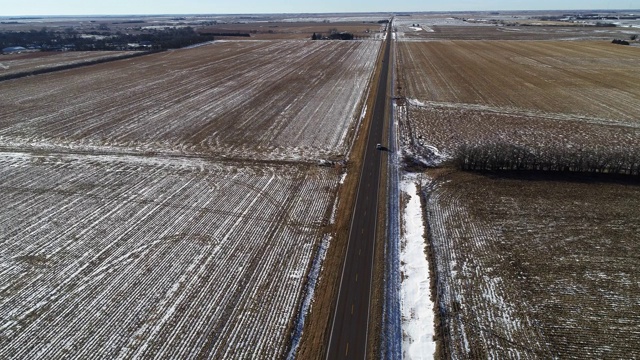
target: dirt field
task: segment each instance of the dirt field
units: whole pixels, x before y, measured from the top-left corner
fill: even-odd
[[[636,65],[640,48],[614,45],[607,41],[552,41],[561,29],[553,29],[554,34],[543,41],[463,40],[401,41],[398,45],[398,92],[404,96],[395,103],[404,156],[438,168],[421,173],[428,231],[428,253],[436,279],[432,284],[437,296],[439,334],[443,337],[439,354],[445,358],[617,358],[638,356],[638,317],[632,305],[639,303],[638,273],[635,269],[640,215],[634,206],[640,194],[636,178],[612,175],[566,174],[576,162],[599,156],[603,163],[621,163],[640,155],[640,71]],[[571,166],[553,168],[559,172],[497,172],[490,176],[453,169],[460,148],[494,148],[488,161],[496,161],[500,151],[514,151],[516,162],[525,162],[521,155],[563,164],[570,158]],[[446,27],[452,37],[466,39],[492,39],[497,27]],[[408,29],[428,37],[436,34],[437,24],[430,32]],[[539,171],[552,168],[540,166]]]
[[[0,358],[88,356],[133,358],[284,358],[289,348],[297,316],[307,292],[313,257],[345,229],[346,220],[336,220],[336,194],[343,167],[317,167],[319,159],[344,160],[357,126],[362,120],[368,89],[381,41],[293,41],[228,41],[18,79],[0,82],[0,168],[2,207],[0,245]]]
[[[24,72],[28,72],[55,67],[94,61],[97,60],[115,58],[135,53],[136,52],[118,51],[107,51],[77,52],[36,52],[16,54],[4,55],[0,56],[0,76]]]
[[[502,26],[475,24],[471,25],[457,22],[452,25],[437,25],[429,26],[427,31],[403,28],[398,29],[403,32],[399,38],[404,41],[425,40],[566,40],[597,40],[610,41],[616,38],[628,39],[630,35],[629,30],[618,28],[605,28],[570,26],[507,26]]]
[[[611,44],[607,42],[576,42],[530,41],[524,42],[490,41],[439,41],[435,42],[399,42],[399,77],[403,95],[423,101],[488,105],[495,107],[505,107],[637,122],[640,105],[637,100],[640,96],[640,70],[637,65],[640,48]]]
[[[312,22],[271,22],[240,23],[242,24],[221,24],[205,27],[199,30],[199,32],[206,33],[239,33],[250,34],[251,36],[247,38],[239,37],[219,37],[219,38],[243,40],[243,39],[258,40],[297,39],[302,39],[306,40],[310,39],[314,33],[327,35],[333,30],[351,33],[358,39],[364,39],[375,38],[375,35],[382,30],[381,25],[375,22],[322,22],[318,21]]]
[[[220,158],[310,160],[341,157],[347,149],[347,133],[359,115],[355,113],[366,89],[380,43],[375,41],[268,41],[264,42],[221,42],[192,49],[179,50],[0,83],[0,145],[29,150],[36,149],[86,151],[187,154]]]
[[[399,44],[400,79],[399,92],[409,99],[396,107],[398,119],[403,122],[401,136],[407,156],[420,158],[425,163],[438,163],[454,158],[462,147],[472,147],[502,145],[515,147],[532,156],[550,163],[555,158],[571,158],[573,162],[584,162],[582,159],[628,153],[638,157],[640,153],[640,104],[637,100],[640,96],[640,70],[633,65],[634,56],[640,49],[628,48],[600,42],[551,42],[444,41],[440,42],[403,42]],[[633,167],[635,160],[625,161],[625,169]]]
[[[0,227],[0,356],[4,359],[80,357],[129,358],[283,358],[289,343],[292,323],[298,310],[312,256],[323,237],[339,177],[336,169],[305,165],[297,166],[222,164],[202,160],[149,157],[70,155],[37,156],[22,154],[0,153]]]
[[[427,215],[429,220],[431,251],[437,263],[437,289],[442,329],[448,339],[445,353],[452,358],[632,358],[640,354],[640,334],[637,330],[640,319],[635,309],[640,302],[637,267],[639,248],[638,238],[640,215],[635,204],[640,200],[640,188],[635,184],[601,178],[561,177],[552,178],[536,176],[509,178],[500,178],[456,172],[424,181]]]
[[[627,173],[638,167],[640,160],[640,124],[632,121],[628,122],[560,114],[549,114],[513,109],[475,105],[429,102],[423,103],[411,101],[404,106],[398,106],[396,116],[401,122],[400,137],[406,157],[413,158],[428,164],[437,164],[457,161],[467,149],[484,149],[479,151],[485,152],[492,148],[501,147],[508,152],[518,151],[519,155],[518,164],[512,165],[521,167],[534,166],[525,164],[537,161],[540,165],[547,164],[569,162],[575,167],[590,161],[595,166],[608,168],[607,170]],[[505,153],[505,161],[515,157]],[[527,159],[521,157],[526,155]]]

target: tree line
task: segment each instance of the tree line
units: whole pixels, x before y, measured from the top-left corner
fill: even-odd
[[[640,175],[640,149],[615,150],[598,147],[587,149],[576,150],[559,148],[541,151],[506,143],[472,145],[466,144],[460,146],[457,150],[453,161],[456,167],[464,170],[485,171],[541,171],[623,174],[636,176]]]
[[[351,33],[345,32],[340,32],[336,30],[331,30],[328,34],[324,35],[321,33],[316,33],[314,32],[311,38],[311,40],[352,40],[356,37]]]
[[[140,49],[157,50],[179,48],[214,40],[214,36],[210,34],[200,34],[190,27],[183,28],[171,28],[160,30],[151,30],[135,34],[126,34],[119,32],[112,33],[95,31],[81,34],[71,28],[60,31],[47,29],[15,32],[6,32],[0,33],[0,48],[19,46],[46,51],[67,50],[89,51],[94,50],[120,50],[131,47],[128,44],[144,44]]]

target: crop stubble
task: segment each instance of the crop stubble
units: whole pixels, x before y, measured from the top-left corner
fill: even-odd
[[[3,230],[0,255],[0,356],[4,358],[62,357],[66,354],[115,358],[156,357],[279,357],[286,350],[290,321],[295,314],[306,271],[316,243],[322,236],[326,212],[332,201],[339,176],[334,169],[316,167],[223,165],[195,160],[179,160],[81,156],[41,156],[4,154],[0,157],[1,201],[3,210],[0,220]]]
[[[251,158],[300,160],[342,156],[346,149],[345,138],[356,107],[368,82],[377,51],[378,42],[329,42],[281,41],[277,42],[224,42],[193,49],[172,51],[111,63],[2,83],[0,87],[3,97],[0,101],[0,142],[27,149],[50,148],[59,149],[80,148],[116,151],[191,154],[231,158]]]
[[[434,176],[424,185],[429,229],[429,251],[435,267],[443,356],[453,358],[517,357],[522,358],[616,358],[637,355],[637,314],[630,309],[639,304],[636,264],[639,215],[634,207],[639,193],[636,184],[587,175],[530,175],[526,173],[507,173],[514,178],[487,177],[448,169],[428,172]],[[484,145],[507,144],[525,147],[535,153],[598,151],[637,154],[639,149],[640,73],[636,65],[638,49],[597,42],[432,41],[399,43],[399,90],[407,99],[407,106],[400,102],[396,107],[405,154],[451,157],[461,145]]]
[[[637,279],[639,214],[636,205],[640,198],[640,191],[635,184],[597,179],[532,176],[526,180],[515,178],[493,178],[468,173],[456,172],[442,176],[426,187],[427,211],[430,227],[430,241],[437,264],[437,284],[440,316],[448,339],[446,353],[453,358],[517,357],[522,358],[616,358],[633,357],[640,354],[637,307],[640,303],[640,290]]]
[[[640,90],[640,71],[637,66],[640,49],[601,42],[513,41],[434,41],[430,42],[399,42],[400,82],[407,97],[427,101],[472,104],[530,110],[539,112],[556,113],[638,122]]]
[[[400,91],[407,99],[406,106],[400,105],[398,110],[403,121],[402,139],[408,151],[428,158],[434,147],[446,158],[454,158],[462,146],[468,147],[506,145],[519,148],[545,162],[557,162],[556,158],[570,159],[574,163],[587,159],[625,153],[636,158],[640,152],[640,101],[640,71],[634,64],[639,50],[601,42],[513,41],[443,41],[439,42],[400,42]],[[634,160],[625,161],[623,168],[633,167]]]
[[[205,357],[280,358],[287,349],[292,324],[315,247],[324,236],[338,184],[339,169],[309,165],[319,157],[341,158],[346,155],[349,133],[373,69],[380,42],[227,42],[3,82],[0,117],[0,170],[3,181],[2,237],[0,305],[0,346],[3,357],[84,355],[126,358],[149,357]]]
[[[65,65],[78,64],[103,59],[110,59],[137,53],[133,51],[72,51],[70,52],[39,52],[8,55],[0,57],[0,77],[10,74],[33,71]]]

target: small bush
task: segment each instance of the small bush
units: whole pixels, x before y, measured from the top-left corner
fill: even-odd
[[[627,41],[626,40],[614,39],[612,42],[612,43],[622,45],[629,45],[631,44]]]

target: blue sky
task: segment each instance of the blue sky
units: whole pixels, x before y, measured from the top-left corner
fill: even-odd
[[[609,1],[571,0],[509,0],[450,0],[446,1],[422,0],[389,1],[375,0],[364,1],[326,0],[301,1],[287,0],[238,0],[234,1],[210,0],[45,0],[0,0],[0,16],[33,15],[88,15],[115,14],[214,14],[237,13],[294,13],[317,12],[397,12],[420,11],[455,11],[478,10],[531,10],[556,9],[640,9],[640,0],[613,0]]]

